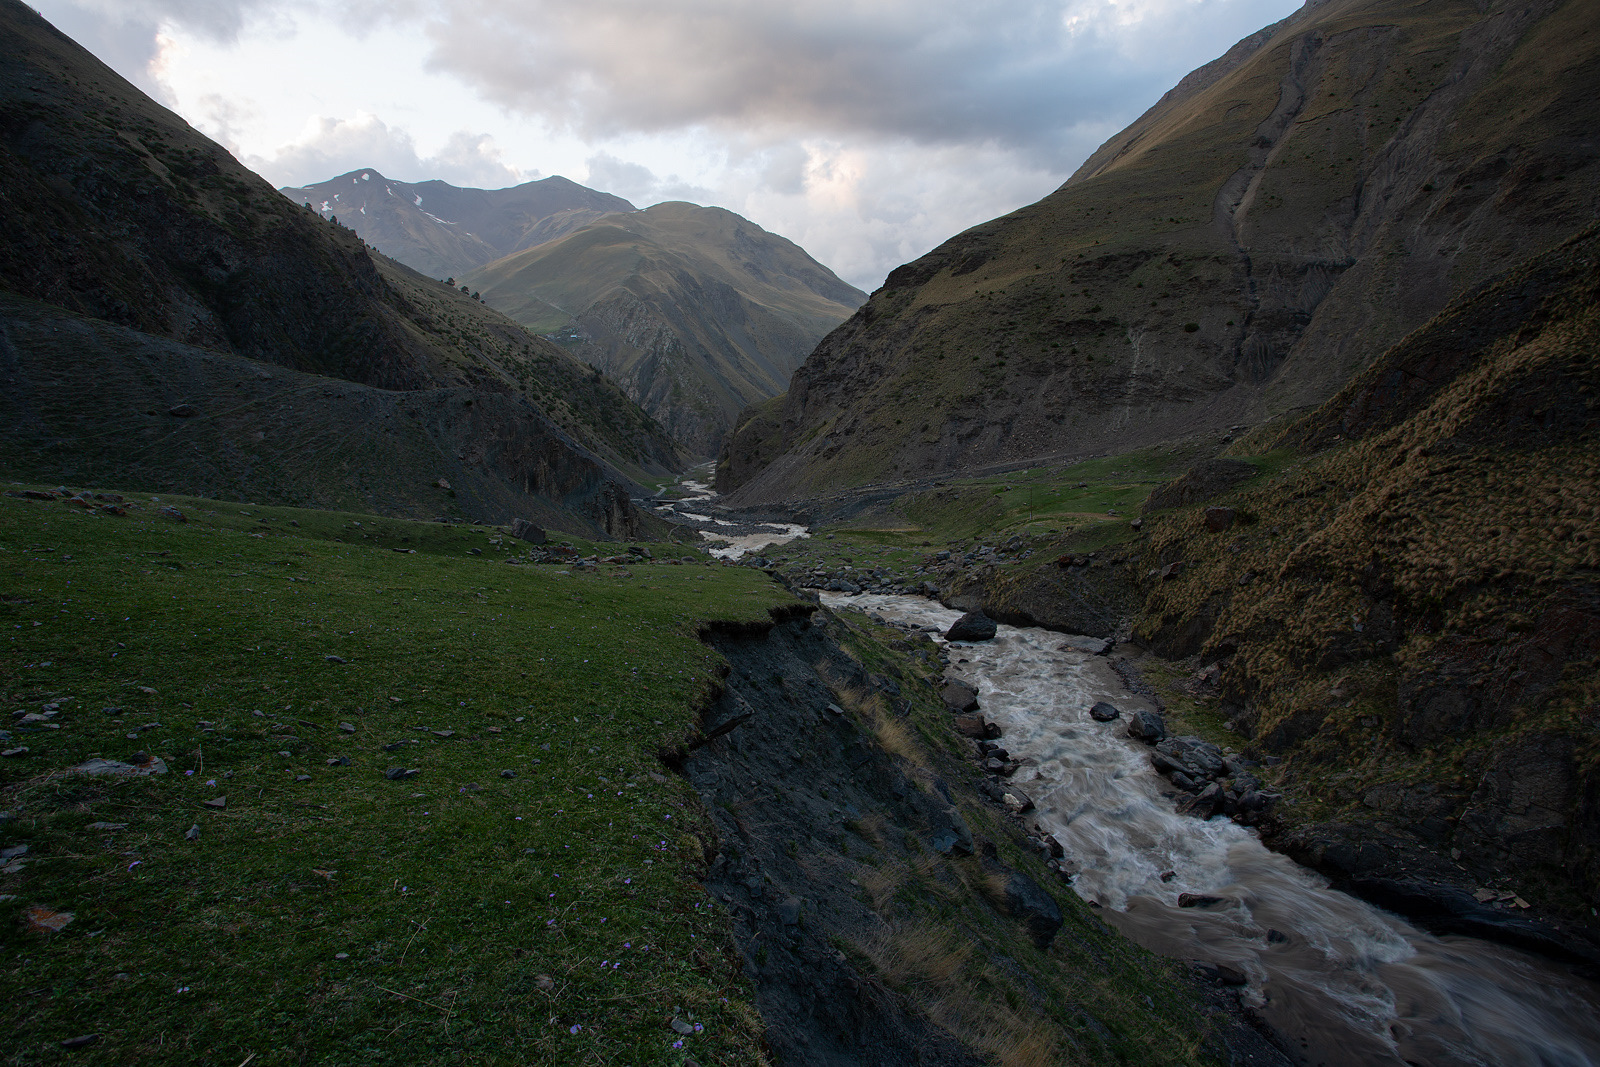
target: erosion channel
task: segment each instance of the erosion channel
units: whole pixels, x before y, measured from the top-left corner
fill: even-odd
[[[1177,814],[1170,785],[1153,772],[1149,748],[1126,736],[1127,715],[1143,705],[1100,657],[1066,648],[1058,632],[1001,626],[993,641],[949,644],[951,668],[979,694],[983,716],[1001,726],[1010,759],[1025,763],[1012,780],[1035,802],[1039,829],[1056,837],[1078,869],[1072,886],[1115,927],[1148,949],[1245,977],[1240,1000],[1298,1047],[1305,1062],[1333,1067],[1380,1064],[1574,1065],[1600,1063],[1600,988],[1559,965],[1516,949],[1461,936],[1434,936],[1329,886],[1324,878],[1265,848],[1253,831],[1220,816],[1205,820]],[[886,621],[945,631],[961,614],[930,600],[907,596],[822,594],[829,607],[866,611]],[[1094,721],[1089,708],[1101,700],[1117,705],[1124,715],[1111,723]]]

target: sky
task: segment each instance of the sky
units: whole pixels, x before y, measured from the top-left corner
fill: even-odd
[[[277,186],[302,186],[365,167],[402,181],[439,180],[495,189],[556,173],[642,206],[673,199],[724,207],[796,242],[846,280],[869,292],[893,269],[973,225],[1033,202],[1060,185],[1097,146],[1138,116],[1189,71],[1300,6],[1291,0],[30,0],[47,19]]]

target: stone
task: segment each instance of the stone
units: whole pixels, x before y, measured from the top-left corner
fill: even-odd
[[[544,529],[529,521],[519,518],[513,518],[510,527],[510,534],[514,537],[532,544],[542,545],[547,543],[547,535]]]
[[[681,1018],[675,1017],[670,1022],[670,1028],[675,1032],[681,1035],[687,1036],[695,1033],[693,1025],[684,1021]]]
[[[181,418],[189,418],[197,416],[199,413],[193,406],[187,403],[180,403],[172,406],[168,410],[168,415],[172,417]]]
[[[983,641],[992,639],[997,634],[997,624],[980,610],[963,614],[947,631],[945,636],[948,641]]]
[[[1050,853],[1051,857],[1058,860],[1064,858],[1064,846],[1052,835],[1044,835],[1041,840],[1045,845]]]
[[[802,900],[797,896],[790,896],[778,906],[779,917],[786,926],[798,925],[802,909]]]
[[[1214,895],[1187,893],[1181,893],[1178,898],[1178,908],[1190,908],[1195,907],[1208,908],[1220,904],[1225,903],[1225,899]]]
[[[303,774],[301,775],[297,775],[295,779],[296,782],[308,782],[312,780],[310,775]]]
[[[26,909],[23,914],[25,926],[29,932],[40,933],[53,933],[58,932],[75,919],[74,913],[55,910],[44,906],[36,905]]]
[[[1035,809],[1034,803],[1028,795],[1007,784],[1001,798],[1002,803],[1010,810],[1018,814],[1025,813]]]
[[[125,762],[94,758],[74,767],[73,772],[95,776],[123,775],[127,776],[161,774],[167,773],[167,768],[164,762],[159,758],[140,753],[131,758],[129,762]]]
[[[0,751],[0,756],[12,758],[20,757],[26,755],[29,751],[28,746],[18,746]]]
[[[1192,778],[1214,779],[1223,773],[1225,764],[1224,753],[1216,746],[1192,735],[1165,739],[1156,744],[1156,752],[1181,765],[1181,769]]]
[[[1171,580],[1181,575],[1184,565],[1183,561],[1179,560],[1168,563],[1160,569],[1159,573],[1161,580]]]
[[[455,731],[447,729],[430,731],[433,736],[443,739],[447,739],[455,736]]]
[[[227,799],[225,795],[203,801],[202,803],[205,807],[219,810],[225,808]]]
[[[1155,744],[1166,737],[1166,727],[1160,715],[1147,709],[1138,709],[1130,717],[1127,733],[1129,737],[1150,744]]]
[[[979,707],[978,695],[970,686],[963,682],[951,679],[946,681],[940,691],[940,695],[947,708],[956,713],[973,712]]]
[[[1011,917],[1022,922],[1036,946],[1043,950],[1049,945],[1062,923],[1062,914],[1054,899],[1030,878],[1021,872],[1011,871],[1006,882],[1004,892],[1005,909]]]
[[[185,834],[186,840],[193,841],[197,841],[200,837],[200,829],[198,824],[192,826]]]
[[[88,1047],[98,1042],[101,1036],[98,1032],[65,1039],[59,1042],[61,1048],[65,1050],[74,1050]]]
[[[187,519],[183,512],[176,508],[169,505],[164,505],[159,508],[159,513],[163,516],[176,522],[182,523],[186,523]]]
[[[1090,715],[1096,722],[1110,722],[1120,718],[1120,710],[1109,703],[1102,701],[1094,704],[1090,710]]]
[[[505,769],[500,772],[500,776],[504,779],[511,779],[517,777],[515,770]]]
[[[337,726],[338,729],[343,732],[349,734],[353,734],[356,732],[356,728],[352,723],[346,722],[340,722]]]
[[[843,708],[833,703],[828,703],[826,706],[826,711],[837,716],[843,716],[846,714]]]
[[[954,725],[957,732],[965,736],[977,739],[997,739],[1000,735],[999,727],[995,724],[987,722],[981,714],[968,714],[954,717]]]
[[[1290,940],[1287,935],[1275,929],[1268,929],[1266,939],[1269,944],[1277,944],[1286,943]]]
[[[414,777],[420,772],[416,769],[410,769],[399,767],[390,767],[384,772],[386,779],[393,780],[400,780]]]
[[[345,659],[339,656],[330,654],[324,656],[325,661],[337,664],[344,664],[348,662]]]
[[[1211,532],[1222,532],[1228,529],[1234,524],[1236,517],[1236,510],[1226,507],[1212,506],[1205,509],[1203,519],[1206,529]]]

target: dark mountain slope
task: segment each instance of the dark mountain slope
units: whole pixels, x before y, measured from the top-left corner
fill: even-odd
[[[570,323],[571,350],[610,375],[691,453],[711,457],[741,408],[784,391],[791,373],[824,335],[848,316],[866,298],[796,245],[726,210],[671,201],[637,212],[608,216],[558,240],[532,248],[468,274],[464,280],[492,304],[534,329],[549,331]]]
[[[774,441],[734,437],[722,468],[749,477],[735,500],[768,501],[913,473],[1117,449],[1261,420],[1327,399],[1371,358],[1480,281],[1560,239],[1593,216],[1600,201],[1600,142],[1591,117],[1600,106],[1600,7],[1580,0],[1497,3],[1327,0],[1243,41],[1225,57],[1192,74],[1047,199],[965,233],[894,273],[858,314],[827,338],[794,377]],[[757,475],[745,455],[777,455]]]
[[[314,185],[279,190],[297,204],[309,203],[323,218],[337,218],[375,248],[424,274],[443,279],[564,235],[606,214],[634,211],[633,205],[623,198],[589,189],[557,175],[505,189],[491,190],[458,187],[436,180],[417,183],[396,182],[369,168],[351,172]]]
[[[537,423],[542,433],[602,473],[584,482],[596,494],[611,480],[667,473],[680,462],[671,442],[631,402],[577,361],[475,301],[370,252],[354,234],[291,204],[215,145],[133,88],[16,0],[0,0],[0,288],[51,305],[67,329],[84,315],[149,337],[385,390],[417,392],[451,388],[506,398],[499,434]],[[45,425],[44,432],[101,442],[101,451],[79,450],[75,476],[39,459],[21,423],[7,423],[5,457],[14,477],[52,471],[65,480],[95,479],[117,465],[116,421],[103,424],[86,404],[69,424]],[[11,339],[13,365],[47,365],[54,385],[91,398],[104,371],[65,348],[24,351],[17,337],[43,337],[24,329]],[[509,499],[528,498],[543,481],[524,467],[485,460],[482,476],[502,482]],[[150,488],[189,489],[188,483],[161,481],[159,462],[146,462]],[[423,485],[438,479],[427,469],[384,472]],[[203,411],[213,406],[214,395],[189,395],[183,399]],[[471,517],[504,520],[504,510],[481,510]],[[291,448],[275,457],[287,466],[299,462]],[[342,423],[341,433],[360,434],[359,423]]]
[[[1322,451],[1264,484],[1210,502],[1234,508],[1238,520],[1224,532],[1210,532],[1198,506],[1176,510],[1154,525],[1140,574],[1182,560],[1176,577],[1148,579],[1136,634],[1163,655],[1221,664],[1214,686],[1200,694],[1261,752],[1285,757],[1282,782],[1313,807],[1283,813],[1286,847],[1337,877],[1398,878],[1416,847],[1446,853],[1480,885],[1507,889],[1594,926],[1591,908],[1600,905],[1600,486],[1600,230],[1594,227],[1464,298],[1383,355],[1332,399],[1290,428],[1275,445]]]

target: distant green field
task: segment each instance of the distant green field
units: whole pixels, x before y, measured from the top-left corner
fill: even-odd
[[[696,882],[705,834],[691,789],[654,771],[656,752],[685,738],[718,659],[694,634],[705,619],[756,620],[788,597],[753,570],[662,563],[578,569],[508,565],[496,530],[162,497],[186,513],[180,524],[142,494],[126,518],[84,513],[63,503],[0,498],[0,698],[10,714],[0,762],[0,847],[29,846],[19,869],[0,875],[0,925],[7,931],[0,985],[11,1008],[7,1063],[56,1063],[61,1040],[98,1033],[92,1061],[236,1065],[242,1063],[499,1063],[750,1064],[761,1026],[728,964],[728,922]],[[165,760],[167,774],[127,779],[77,776],[69,768],[94,756],[123,761],[142,751]],[[27,932],[28,916],[72,915],[59,933]],[[675,1016],[703,1026],[676,1050]]]

